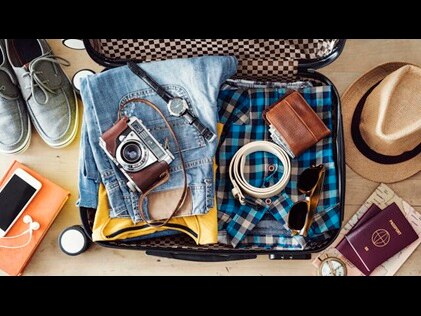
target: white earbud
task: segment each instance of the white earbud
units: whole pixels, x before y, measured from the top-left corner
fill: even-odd
[[[40,228],[40,224],[38,222],[34,222],[30,215],[25,215],[23,219],[23,222],[27,224],[29,224],[29,229],[33,230],[34,231],[39,229]]]
[[[26,224],[32,223],[33,221],[30,215],[25,215],[23,219],[23,222]]]
[[[0,239],[9,240],[15,239],[20,237],[26,234],[29,234],[29,238],[25,244],[14,246],[0,245],[0,248],[15,249],[22,248],[26,246],[30,243],[32,239],[33,231],[39,230],[40,226],[39,222],[33,221],[32,217],[26,214],[23,218],[23,222],[29,226],[28,229],[17,235],[8,237],[1,237]]]
[[[30,229],[34,231],[38,230],[40,228],[40,224],[37,222],[34,222],[30,223]]]

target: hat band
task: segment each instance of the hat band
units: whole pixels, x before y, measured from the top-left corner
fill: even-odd
[[[351,125],[351,133],[354,143],[357,148],[364,156],[373,161],[378,163],[385,164],[395,164],[403,162],[411,159],[418,155],[421,151],[421,143],[411,150],[403,153],[399,155],[392,156],[379,153],[370,148],[363,138],[359,127],[361,119],[362,112],[367,98],[374,89],[382,81],[380,81],[368,90],[363,96],[358,103],[354,112]]]

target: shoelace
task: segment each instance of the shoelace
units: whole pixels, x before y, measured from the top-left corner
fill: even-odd
[[[49,55],[47,56],[42,56],[35,59],[29,63],[29,72],[23,74],[23,78],[29,76],[31,79],[31,83],[30,87],[24,87],[27,89],[31,88],[31,92],[36,102],[40,104],[47,104],[49,100],[49,93],[55,94],[57,93],[48,86],[49,79],[42,81],[39,76],[39,75],[43,73],[42,71],[37,71],[35,67],[40,61],[46,61],[60,65],[66,66],[70,66],[70,62],[67,60],[61,57],[53,55]],[[45,97],[45,101],[42,102],[38,100],[35,94],[35,87],[39,87],[43,93]]]

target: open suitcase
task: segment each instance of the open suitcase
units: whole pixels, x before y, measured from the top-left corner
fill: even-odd
[[[127,60],[135,60],[139,62],[217,54],[222,55],[235,55],[239,61],[239,67],[236,77],[255,80],[263,80],[294,81],[304,79],[325,84],[331,85],[333,90],[333,102],[335,110],[332,114],[334,127],[332,131],[338,190],[340,205],[340,219],[342,223],[343,217],[345,196],[345,165],[340,99],[337,90],[329,79],[315,70],[331,63],[339,56],[345,46],[345,40],[329,39],[319,40],[306,39],[292,40],[279,40],[267,39],[263,40],[243,39],[170,40],[158,39],[154,40],[142,39],[84,39],[84,45],[89,55],[94,61],[107,68],[120,66],[125,64]],[[135,242],[114,241],[110,242],[95,242],[101,246],[122,249],[143,250],[149,255],[186,260],[211,262],[247,259],[253,259],[260,254],[268,254],[270,259],[310,259],[311,253],[321,251],[329,245],[337,236],[339,230],[332,234],[332,238],[321,241],[308,242],[304,250],[296,251],[289,251],[243,248],[238,249],[222,244],[198,246],[188,236],[179,235],[148,239]],[[80,212],[83,228],[87,235],[91,236],[96,209],[80,208]]]

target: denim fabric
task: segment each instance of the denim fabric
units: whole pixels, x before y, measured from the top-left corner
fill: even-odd
[[[146,98],[158,106],[172,126],[178,138],[187,169],[188,185],[192,193],[193,215],[205,214],[213,205],[214,197],[213,158],[216,150],[217,140],[207,143],[194,127],[189,125],[184,119],[170,116],[166,103],[145,83],[124,66],[85,78],[81,83],[81,94],[84,105],[84,115],[81,139],[80,173],[79,188],[80,193],[79,206],[97,208],[98,182],[104,183],[110,202],[110,217],[131,217],[134,223],[141,220],[138,209],[139,195],[129,190],[126,184],[127,180],[99,146],[99,137],[116,123],[119,106],[129,99],[137,97]],[[221,84],[236,72],[237,64],[235,57],[223,56],[207,56],[187,59],[176,59],[142,64],[141,67],[174,96],[179,96],[185,99],[196,116],[215,133],[217,121],[217,97]],[[170,178],[168,182],[155,189],[155,192],[179,188],[183,187],[183,177],[180,156],[168,129],[159,114],[147,105],[140,104],[128,104],[124,111],[127,116],[135,116],[142,120],[144,124],[162,145],[168,138],[170,150],[176,158],[170,165]]]

